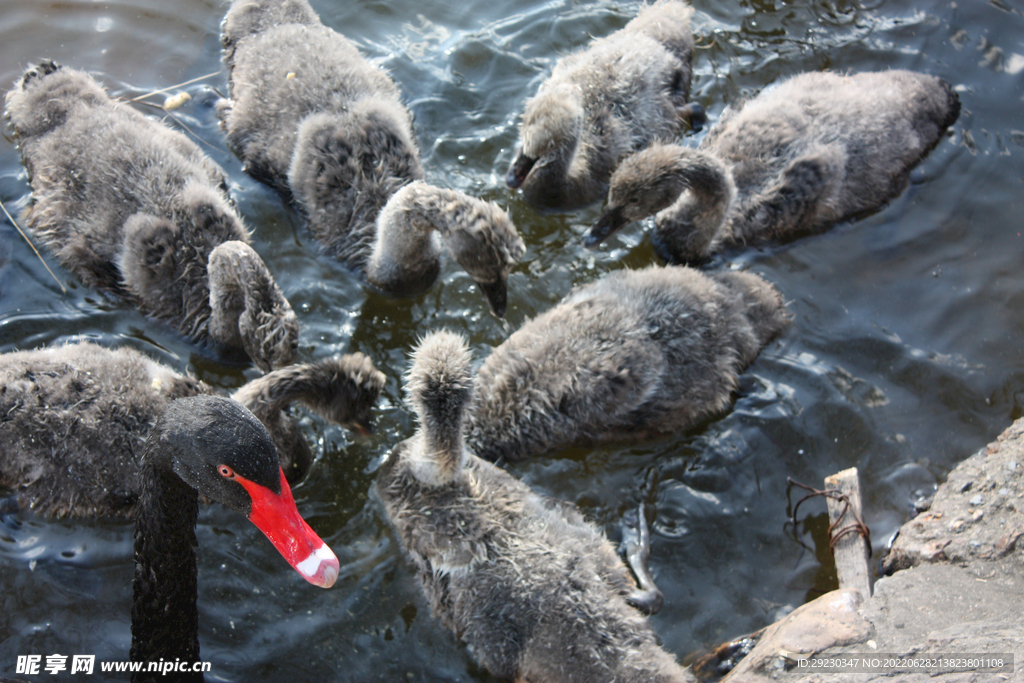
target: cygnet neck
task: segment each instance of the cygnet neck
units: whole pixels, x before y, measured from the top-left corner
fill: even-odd
[[[727,217],[736,193],[731,173],[723,163],[713,156],[691,149],[678,147],[672,165],[665,170],[677,191],[678,200],[656,213],[654,241],[674,263],[698,263],[705,260],[718,243],[728,238]]]

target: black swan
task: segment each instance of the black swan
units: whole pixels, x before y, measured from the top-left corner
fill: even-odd
[[[13,489],[19,506],[43,515],[80,517],[101,515],[125,518],[133,515],[141,488],[141,456],[143,444],[157,418],[175,398],[215,393],[213,388],[193,378],[181,375],[127,346],[113,350],[88,342],[64,346],[0,354],[0,486]],[[252,381],[235,391],[234,398],[251,410],[268,427],[286,475],[295,483],[306,473],[313,458],[309,446],[287,409],[290,402],[301,402],[325,418],[365,433],[385,378],[363,354],[354,354],[287,366]]]
[[[521,189],[525,199],[538,209],[571,210],[601,200],[607,191],[609,178],[622,157],[643,148],[655,140],[672,140],[682,131],[686,122],[698,129],[705,118],[700,105],[689,103],[693,41],[690,24],[693,10],[684,0],[660,0],[642,9],[624,28],[582,50],[561,58],[535,96],[527,102],[521,123],[519,148],[506,177],[507,186]]]
[[[612,176],[606,209],[585,239],[591,248],[629,222],[655,215],[654,244],[665,260],[677,263],[698,263],[723,245],[743,244],[761,239],[785,239],[826,229],[835,223],[872,212],[903,191],[912,168],[937,144],[946,129],[956,121],[960,110],[959,97],[944,80],[925,74],[897,70],[849,75],[834,73],[804,73],[779,83],[734,110],[727,110],[697,149],[658,143],[624,160]]]
[[[424,183],[411,115],[402,103],[398,88],[385,71],[370,64],[345,37],[323,25],[305,0],[234,0],[222,24],[223,57],[229,73],[230,99],[218,103],[228,142],[245,164],[245,171],[291,198],[307,217],[311,233],[330,254],[363,276],[370,285],[391,296],[416,296],[430,287],[439,275],[442,245],[479,285],[496,316],[505,314],[507,275],[526,250],[509,216],[495,204]]]
[[[6,96],[6,110],[31,182],[33,201],[26,220],[34,235],[87,285],[128,299],[147,315],[165,322],[195,341],[245,352],[263,371],[292,363],[298,342],[298,320],[263,261],[248,244],[249,236],[231,201],[223,171],[187,137],[145,117],[126,104],[115,102],[89,74],[45,61],[29,69]]]
[[[571,446],[584,446],[607,442],[637,442],[682,430],[724,409],[730,402],[739,374],[786,324],[789,318],[777,289],[754,274],[729,271],[708,275],[682,265],[617,271],[570,292],[561,303],[529,321],[491,352],[478,371],[475,386],[476,400],[467,415],[465,437],[471,450],[485,460],[514,460]]]
[[[472,400],[471,356],[464,338],[449,332],[435,332],[424,338],[415,351],[406,380],[407,396],[419,420],[416,435],[398,444],[380,469],[374,489],[417,572],[418,580],[436,618],[466,643],[473,657],[495,676],[508,681],[543,681],[547,683],[670,682],[687,680],[673,657],[658,646],[656,636],[646,617],[627,601],[636,588],[627,569],[607,539],[572,506],[541,496],[500,468],[477,457],[465,448],[462,437],[463,417]]]
[[[277,460],[275,448],[265,427],[239,403],[223,397],[200,396],[178,399],[170,403],[147,438],[142,457],[142,490],[135,519],[135,573],[133,588],[131,661],[136,662],[171,662],[194,663],[199,661],[195,528],[200,493],[244,515],[262,531],[283,556],[309,583],[326,588],[334,584],[339,570],[338,559],[301,517]],[[180,665],[172,677],[150,672],[133,673],[131,681],[203,681],[202,673],[183,672]]]

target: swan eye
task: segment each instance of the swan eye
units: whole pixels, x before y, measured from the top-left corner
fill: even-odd
[[[236,475],[232,468],[226,465],[219,465],[217,469],[219,474],[223,477],[229,479],[234,479]]]

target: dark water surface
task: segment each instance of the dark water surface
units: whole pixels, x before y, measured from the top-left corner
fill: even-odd
[[[696,1],[694,92],[714,122],[723,108],[787,75],[807,70],[915,69],[940,75],[958,87],[964,109],[952,132],[914,173],[909,189],[881,212],[803,241],[727,254],[710,267],[749,269],[777,283],[795,319],[744,375],[734,407],[698,429],[649,446],[575,451],[522,464],[514,472],[545,493],[573,501],[617,539],[621,517],[645,500],[654,513],[652,567],[667,602],[653,622],[667,648],[679,657],[763,626],[781,612],[836,586],[824,536],[824,504],[807,503],[796,531],[788,522],[787,476],[812,485],[846,466],[859,466],[875,553],[947,472],[1024,412],[1024,277],[1024,15],[1010,0]],[[416,301],[393,301],[364,292],[347,271],[319,255],[296,216],[267,188],[249,179],[225,148],[211,106],[226,83],[221,73],[184,88],[194,99],[174,115],[227,170],[255,243],[302,320],[301,359],[360,350],[389,376],[376,436],[357,442],[341,429],[305,418],[319,458],[295,493],[299,508],[342,560],[338,585],[325,592],[303,582],[248,522],[216,505],[202,511],[199,529],[201,651],[217,681],[488,680],[455,639],[432,620],[377,504],[366,497],[379,458],[413,429],[399,388],[408,350],[420,334],[444,326],[467,333],[480,360],[525,320],[560,300],[573,286],[624,266],[640,267],[657,259],[636,225],[595,253],[583,249],[580,238],[600,207],[560,216],[539,216],[503,186],[522,106],[561,55],[586,39],[618,29],[636,12],[637,3],[512,0],[453,4],[446,0],[312,0],[324,23],[343,32],[394,75],[414,113],[428,179],[497,201],[509,209],[529,249],[511,278],[508,323],[494,319],[466,274],[447,262],[440,283]],[[0,524],[0,677],[13,675],[18,654],[95,654],[100,661],[128,659],[132,532],[129,525],[8,516]],[[220,2],[144,0],[118,2],[0,0],[0,88],[6,90],[29,64],[46,57],[93,72],[119,97],[129,98],[219,71]],[[10,223],[0,225],[0,352],[58,343],[85,335],[110,345],[127,344],[227,390],[257,375],[253,369],[223,364],[122,304],[83,287],[47,258],[68,291],[63,292]],[[17,151],[9,141],[0,142],[0,198],[12,212],[26,208],[30,194]]]

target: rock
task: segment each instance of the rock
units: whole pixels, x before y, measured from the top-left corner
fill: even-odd
[[[856,589],[844,589],[830,592],[796,609],[786,617],[766,629],[754,649],[723,679],[722,683],[755,680],[760,676],[776,674],[792,666],[794,655],[816,653],[831,647],[863,643],[873,636],[873,626],[857,613],[863,599]]]
[[[939,488],[928,511],[904,525],[883,563],[883,572],[888,574],[925,563],[946,562],[962,563],[974,559],[995,560],[1012,551],[1024,530],[1024,515],[1014,503],[1024,497],[1024,484],[1020,477],[1018,464],[1024,456],[1024,419],[1017,421],[992,444],[965,460],[951,472],[945,484]],[[999,501],[978,491],[998,492]],[[985,504],[987,498],[990,504],[983,510],[975,509]],[[973,491],[974,495],[967,497],[967,491]]]

